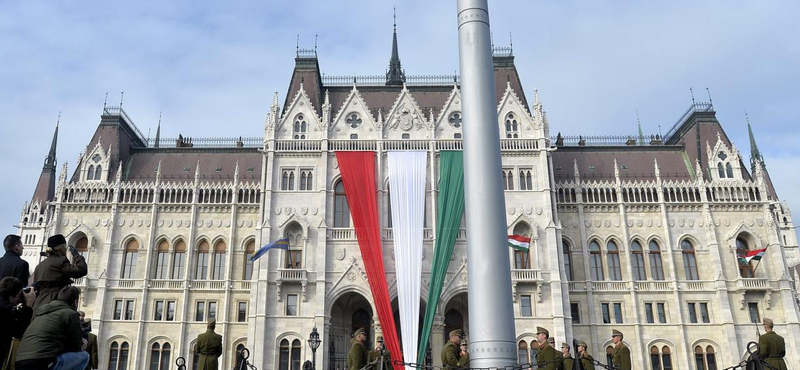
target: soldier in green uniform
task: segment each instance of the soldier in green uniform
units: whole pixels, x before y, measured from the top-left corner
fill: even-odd
[[[614,344],[614,350],[612,354],[612,362],[613,366],[620,370],[631,370],[631,360],[630,351],[628,347],[623,343],[623,334],[615,328],[612,332],[612,340]]]
[[[558,370],[558,367],[556,351],[547,341],[549,337],[549,332],[545,329],[537,326],[537,341],[539,344],[539,349],[536,354],[536,360],[538,369],[551,370]]]
[[[373,370],[391,370],[392,368],[391,356],[390,351],[385,349],[383,337],[378,335],[376,342],[377,342],[376,346],[374,350],[369,352],[368,358],[368,362]]]
[[[578,351],[577,357],[578,357],[580,368],[584,370],[595,370],[593,357],[587,352],[587,344],[583,341],[579,341],[577,349]]]
[[[563,362],[564,358],[562,352],[558,350],[555,351],[556,355],[556,362],[557,360],[556,369],[559,370],[563,370]],[[549,337],[548,340],[548,344],[554,349],[556,349],[554,337]]]
[[[199,357],[197,370],[218,370],[218,358],[222,355],[222,336],[214,332],[216,323],[216,319],[211,318],[207,325],[207,331],[198,336],[195,344],[194,351]]]
[[[464,336],[463,331],[459,329],[458,330],[454,330],[449,333],[449,340],[445,345],[441,353],[441,358],[443,366],[447,369],[452,369],[463,368],[469,361],[469,357],[462,354],[459,350],[459,345]]]
[[[469,362],[468,343],[466,339],[462,339],[461,341],[459,355],[459,361],[457,365],[459,367],[464,368],[468,368],[469,366]]]
[[[773,331],[773,320],[765,317],[762,321],[765,330],[765,334],[760,335],[758,346],[758,355],[765,362],[774,368],[780,370],[787,370],[787,366],[784,359],[785,355],[785,343],[784,338]]]
[[[563,370],[574,370],[575,365],[574,360],[571,356],[570,351],[571,347],[565,342],[562,342],[561,348],[561,352],[563,356]]]
[[[364,342],[366,338],[365,328],[359,328],[354,333],[351,341],[352,345],[347,358],[348,370],[361,370],[367,363],[368,352]]]

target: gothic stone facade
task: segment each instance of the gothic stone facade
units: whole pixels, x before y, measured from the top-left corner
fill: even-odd
[[[187,138],[146,140],[121,107],[106,107],[97,129],[69,178],[65,163],[56,181],[55,138],[33,200],[23,209],[19,229],[25,243],[24,256],[34,267],[47,236],[60,232],[88,258],[89,274],[75,283],[84,291],[80,306],[92,319],[100,341],[102,369],[145,369],[183,355],[190,361],[193,341],[213,315],[224,340],[223,367],[233,367],[235,349],[246,345],[252,352],[251,360],[259,369],[295,369],[312,355],[305,341],[315,325],[323,338],[316,359],[326,369],[343,367],[351,331],[360,326],[368,328],[370,342],[381,333],[341,183],[335,152],[343,150],[375,151],[384,256],[390,295],[396,297],[386,151],[421,150],[429,155],[421,309],[425,308],[436,226],[440,150],[461,150],[461,99],[457,83],[401,76],[399,84],[322,77],[316,55],[298,54],[285,104],[279,106],[277,93],[267,116],[263,138],[213,141]],[[536,91],[530,106],[510,54],[496,55],[497,107],[504,171],[508,232],[532,237],[531,253],[509,252],[520,363],[533,358],[535,326],[547,327],[558,341],[586,340],[596,358],[603,360],[613,327],[625,332],[636,369],[671,362],[673,369],[720,368],[741,361],[746,343],[755,339],[755,322],[766,316],[776,320],[776,330],[787,339],[789,363],[800,363],[800,325],[793,278],[798,259],[791,214],[778,198],[759,155],[748,170],[721,127],[710,104],[695,103],[666,137],[550,137],[549,123]],[[460,231],[436,316],[431,341],[432,361],[435,365],[447,331],[462,326],[469,335],[464,229]],[[246,258],[256,247],[283,237],[290,237],[290,251],[273,250],[252,265]],[[736,252],[769,247],[758,269],[739,263]]]

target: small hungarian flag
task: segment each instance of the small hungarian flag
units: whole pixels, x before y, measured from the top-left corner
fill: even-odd
[[[740,255],[739,256],[742,262],[745,264],[749,263],[752,259],[757,261],[761,260],[766,250],[766,248],[763,249],[759,249],[750,251],[748,253]]]
[[[260,257],[268,251],[273,248],[288,250],[289,248],[289,242],[288,238],[284,238],[263,246],[251,256],[250,261],[254,261]]]
[[[510,247],[523,252],[528,252],[530,247],[530,243],[531,239],[530,238],[514,234],[516,235],[508,235],[508,243],[509,247]]]

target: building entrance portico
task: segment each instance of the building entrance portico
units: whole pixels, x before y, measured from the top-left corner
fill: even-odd
[[[347,355],[351,345],[352,333],[359,328],[364,328],[367,335],[366,343],[367,348],[372,348],[372,343],[375,337],[375,328],[373,316],[373,310],[369,301],[362,295],[356,292],[349,292],[344,294],[335,301],[330,312],[331,317],[327,340],[328,350],[327,368],[334,370],[345,369],[347,365]]]

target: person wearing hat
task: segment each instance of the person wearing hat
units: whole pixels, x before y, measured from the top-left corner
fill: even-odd
[[[197,370],[218,370],[218,358],[221,356],[223,348],[221,335],[215,333],[216,320],[212,317],[207,324],[207,331],[198,336],[196,342],[194,349],[195,354],[199,355]]]
[[[441,353],[442,364],[447,369],[453,369],[464,368],[469,361],[469,356],[459,352],[459,346],[464,336],[463,330],[458,329],[450,332],[449,335],[449,340],[445,345]]]
[[[595,370],[593,357],[587,352],[587,344],[583,341],[579,341],[577,347],[579,364],[579,368],[581,368],[584,370]]]
[[[765,333],[759,336],[758,350],[758,356],[765,362],[773,368],[779,370],[787,370],[787,366],[784,359],[786,350],[785,349],[785,339],[773,331],[774,321],[768,318],[764,318],[762,321],[765,331]]]
[[[38,306],[48,303],[56,299],[59,291],[64,287],[73,284],[72,280],[86,276],[88,268],[85,259],[78,252],[75,248],[71,246],[67,247],[67,242],[63,235],[57,234],[48,238],[47,247],[44,253],[47,257],[36,266],[33,276],[34,285],[37,287],[37,296],[33,307],[35,311]],[[72,256],[72,263],[66,256],[68,248]]]
[[[566,342],[562,342],[561,347],[561,352],[563,356],[563,369],[566,370],[572,370],[575,365],[574,359],[571,357],[570,352],[570,347]]]
[[[537,327],[537,341],[539,344],[539,349],[536,354],[536,360],[538,369],[553,370],[559,370],[556,351],[548,342],[549,335],[549,331],[541,327]]]
[[[368,356],[368,352],[364,343],[366,339],[366,333],[364,328],[359,328],[354,333],[351,342],[352,344],[347,358],[348,370],[360,370],[367,364]]]
[[[558,350],[555,351],[556,357],[557,365],[557,370],[563,370],[563,360],[564,360],[562,352]],[[548,339],[548,343],[553,349],[557,348],[555,346],[555,341],[554,337],[549,337]]]
[[[622,370],[631,370],[631,357],[629,348],[623,343],[623,334],[615,328],[612,332],[612,340],[614,344],[614,349],[612,355],[612,363],[617,369]]]
[[[466,339],[462,339],[460,345],[459,357],[459,361],[458,365],[459,367],[468,368],[469,366],[468,342]]]
[[[370,351],[368,357],[368,362],[374,370],[392,370],[391,352],[385,348],[384,340],[382,336],[378,336],[376,340],[376,345],[373,351]]]

